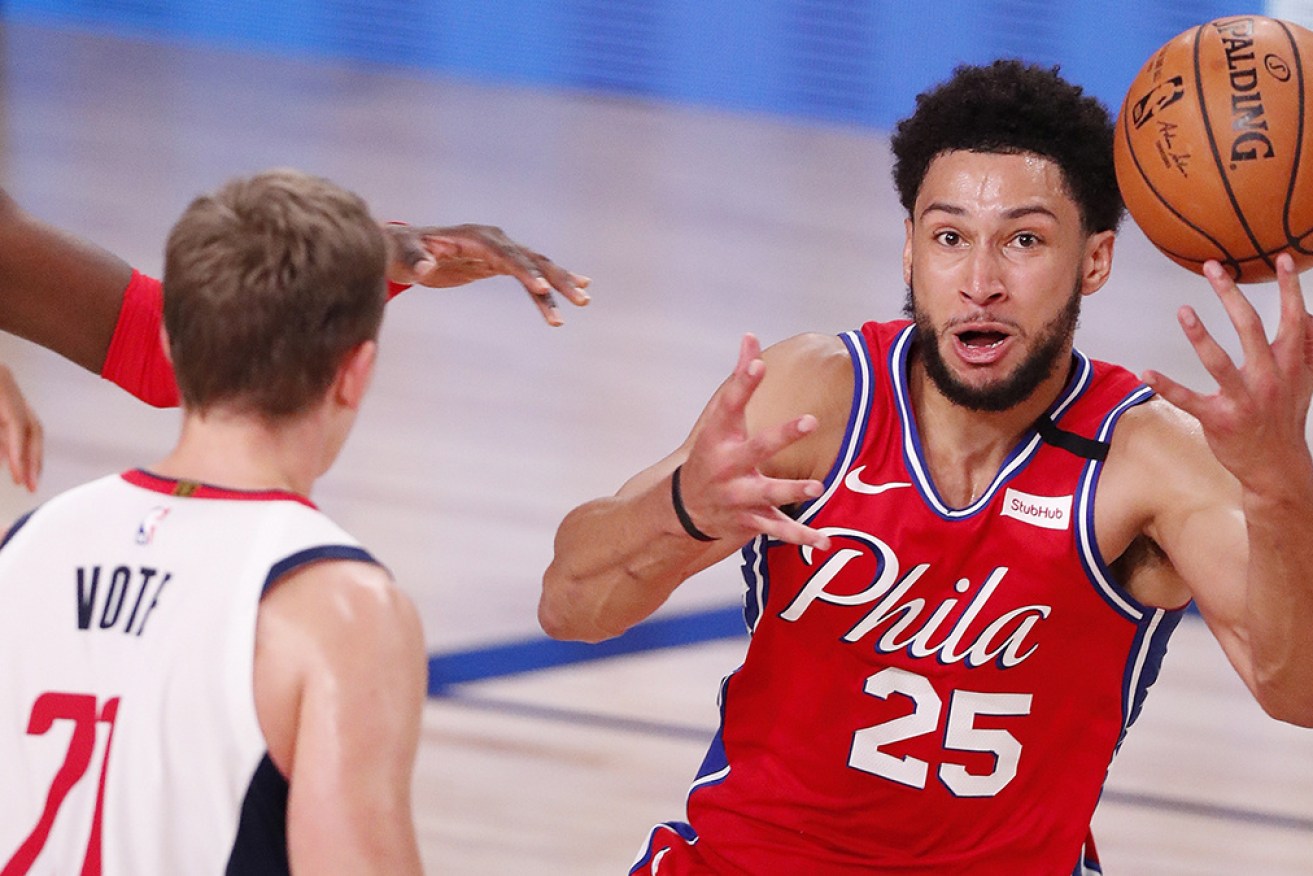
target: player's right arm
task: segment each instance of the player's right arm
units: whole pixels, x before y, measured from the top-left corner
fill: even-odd
[[[734,553],[746,542],[762,533],[787,542],[826,548],[829,539],[786,515],[781,509],[820,495],[820,479],[832,460],[843,431],[851,389],[851,368],[839,339],[805,334],[775,346],[763,357],[755,337],[744,337],[734,371],[711,398],[687,439],[677,450],[629,480],[615,496],[593,500],[569,512],[557,530],[553,559],[544,576],[538,617],[544,630],[555,638],[599,641],[619,634],[655,612],[685,579]],[[699,541],[682,525],[673,503],[672,476],[679,467],[682,504],[694,528],[715,540]]]
[[[46,224],[25,213],[5,191],[0,188],[0,329],[47,347],[87,369],[99,372],[106,357],[132,267],[107,251]]]
[[[414,607],[382,568],[361,562],[323,561],[296,571],[277,583],[261,602],[257,631],[255,686],[257,711],[272,761],[289,781],[287,828],[289,861],[293,872],[324,874],[418,874],[422,872],[412,815],[411,788],[426,681],[427,664],[420,622]]]
[[[179,404],[172,369],[158,336],[162,315],[162,290],[158,280],[135,272],[130,264],[100,247],[34,218],[0,187],[0,329],[43,346],[112,381],[148,404],[167,407]],[[589,279],[571,272],[506,236],[499,228],[481,225],[411,227],[391,225],[384,227],[389,250],[388,277],[399,289],[411,284],[438,287],[456,286],[504,274],[519,280],[550,324],[562,323],[553,295],[558,292],[575,305],[586,305]]]

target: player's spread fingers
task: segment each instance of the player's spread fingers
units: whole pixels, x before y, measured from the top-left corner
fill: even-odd
[[[1149,370],[1142,375],[1142,379],[1160,396],[1175,406],[1200,419],[1204,411],[1204,396],[1190,389],[1157,371]]]
[[[1228,353],[1218,343],[1204,325],[1193,308],[1186,306],[1178,310],[1178,319],[1201,362],[1218,383],[1223,392],[1235,393],[1243,390],[1243,377]]]
[[[762,488],[762,497],[764,502],[774,507],[781,507],[799,504],[820,496],[823,490],[823,486],[820,481],[808,479],[802,480],[767,479]]]
[[[776,510],[771,515],[757,515],[754,520],[756,529],[770,538],[796,545],[807,545],[820,550],[829,550],[830,540],[828,536],[799,522]]]
[[[815,431],[818,424],[816,418],[808,413],[792,420],[764,430],[750,439],[748,451],[751,457],[758,462],[766,461],[782,450]]]
[[[1251,302],[1240,290],[1236,283],[1229,277],[1217,262],[1211,261],[1205,265],[1205,272],[1236,331],[1246,360],[1252,362],[1265,362],[1271,360],[1271,350],[1261,318]]]

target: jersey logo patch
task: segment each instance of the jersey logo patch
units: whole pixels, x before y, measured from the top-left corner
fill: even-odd
[[[890,482],[878,484],[871,484],[861,480],[860,475],[864,470],[866,466],[860,466],[853,469],[845,476],[844,485],[850,492],[869,495],[877,495],[892,489],[911,486],[911,482]]]
[[[1072,496],[1040,496],[1027,493],[1011,488],[1007,488],[1004,497],[1002,515],[1039,527],[1056,530],[1066,530],[1070,528]]]
[[[163,506],[156,506],[147,513],[138,526],[135,540],[138,545],[145,545],[151,543],[159,526],[168,515],[170,508]]]

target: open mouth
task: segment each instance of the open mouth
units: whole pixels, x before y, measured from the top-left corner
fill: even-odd
[[[1003,332],[979,330],[969,330],[959,333],[957,337],[961,343],[968,347],[977,348],[997,347],[1008,337]]]
[[[999,361],[1004,356],[1012,338],[1012,334],[996,323],[987,325],[972,325],[960,327],[953,335],[954,345],[960,360],[972,365],[989,365]]]

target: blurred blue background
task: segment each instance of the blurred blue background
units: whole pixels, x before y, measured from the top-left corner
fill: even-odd
[[[1012,56],[1060,68],[1115,109],[1140,65],[1163,42],[1193,25],[1230,14],[1261,13],[1298,20],[1313,15],[1311,0],[1273,2],[1194,0],[970,0],[966,2],[915,3],[902,0],[455,0],[221,0],[9,0],[1,6],[8,21],[68,25],[118,34],[307,57],[328,57],[399,66],[488,82],[596,92],[886,129],[910,109],[915,94],[946,75],[956,64]]]

